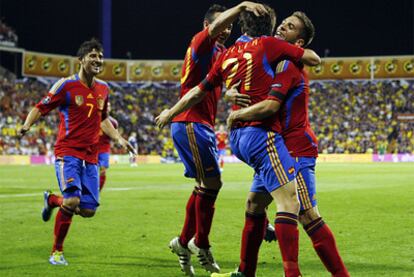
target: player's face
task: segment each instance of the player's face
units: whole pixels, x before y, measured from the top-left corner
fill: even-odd
[[[278,27],[276,31],[276,37],[277,37],[286,41],[293,44],[299,44],[297,45],[303,44],[303,39],[299,38],[301,30],[304,27],[302,23],[298,18],[294,16],[290,16],[284,20],[283,21]]]
[[[93,50],[84,56],[81,61],[82,68],[84,69],[87,74],[96,75],[97,75],[102,71],[103,65],[103,53],[95,49],[93,49]]]
[[[231,33],[232,29],[232,25],[230,25],[230,26],[220,33],[218,37],[217,36],[217,40],[220,44],[224,44],[229,37]],[[213,21],[222,13],[220,12],[216,12],[213,17]]]

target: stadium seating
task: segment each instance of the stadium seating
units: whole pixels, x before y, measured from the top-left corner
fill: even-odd
[[[401,122],[396,119],[398,114],[414,114],[414,81],[404,80],[384,80],[380,81],[337,81],[311,82],[310,111],[311,123],[319,140],[319,152],[324,153],[414,153],[414,122]],[[17,80],[10,75],[0,78],[0,154],[49,155],[53,153],[53,144],[56,138],[56,132],[58,121],[58,114],[54,110],[49,117],[44,117],[32,130],[27,136],[20,140],[16,136],[16,130],[21,124],[32,106],[41,99],[52,82],[44,79],[34,79],[28,78]],[[150,154],[169,156],[173,154],[173,147],[168,127],[161,132],[154,127],[153,120],[163,109],[168,107],[177,101],[179,90],[176,86],[169,88],[151,85],[145,86],[131,84],[125,85],[110,83],[112,92],[110,98],[112,105],[111,115],[119,121],[121,133],[126,137],[132,132],[138,133],[139,152],[143,155]],[[230,108],[228,104],[221,102],[218,108],[217,123],[224,123]],[[115,147],[112,152],[120,154],[121,150]]]

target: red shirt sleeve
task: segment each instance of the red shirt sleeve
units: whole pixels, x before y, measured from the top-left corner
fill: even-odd
[[[275,100],[282,103],[286,97],[289,91],[294,87],[295,87],[300,79],[300,73],[296,65],[291,62],[286,60],[280,62],[277,66],[276,70],[276,74],[273,80],[269,94],[267,99]]]
[[[222,58],[226,55],[222,54],[218,60],[214,63],[211,69],[204,80],[198,85],[201,90],[204,91],[212,91],[214,87],[221,86],[223,81],[222,72],[221,73]]]
[[[61,79],[53,85],[46,96],[42,98],[42,99],[36,106],[39,110],[42,115],[46,115],[47,114],[54,109],[59,106],[65,104],[66,100],[66,93],[65,88],[64,90],[65,84],[64,79]]]
[[[196,34],[193,38],[191,42],[190,46],[192,49],[192,53],[198,56],[199,55],[209,54],[212,50],[216,42],[216,38],[211,38],[208,32],[208,28],[205,28],[204,30]]]
[[[296,63],[300,61],[304,53],[304,49],[277,38],[273,37],[265,37],[263,40],[263,45],[269,62],[271,63],[280,60],[288,59]]]

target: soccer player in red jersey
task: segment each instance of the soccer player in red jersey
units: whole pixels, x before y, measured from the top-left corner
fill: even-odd
[[[169,245],[173,253],[178,256],[181,269],[187,275],[194,276],[194,269],[191,263],[191,254],[196,254],[202,267],[206,270],[212,272],[218,272],[220,268],[213,258],[210,248],[209,235],[212,223],[214,211],[214,204],[222,184],[220,171],[217,161],[217,147],[214,132],[214,126],[218,100],[221,95],[221,84],[211,88],[209,94],[198,104],[182,113],[177,113],[171,126],[171,132],[175,147],[185,167],[184,176],[195,179],[196,185],[187,203],[185,221],[180,236],[172,239]],[[191,88],[201,82],[224,49],[224,43],[230,34],[232,22],[237,18],[241,11],[248,10],[258,15],[267,12],[261,4],[249,2],[244,2],[226,11],[224,7],[217,5],[211,6],[205,15],[204,22],[204,29],[193,37],[186,53],[183,66],[181,80],[181,90],[180,97],[185,97]]]
[[[98,154],[99,176],[99,190],[101,191],[106,181],[106,172],[109,167],[110,148],[111,146],[110,144],[111,138],[101,130],[100,133],[98,145]],[[108,118],[114,128],[116,129],[118,128],[118,124],[117,120],[110,116],[109,114],[111,110],[111,106],[109,101],[108,103]]]
[[[222,123],[219,127],[219,130],[215,133],[216,137],[218,152],[219,159],[220,171],[223,172],[224,166],[224,157],[226,153],[226,151],[228,140],[228,134],[226,130],[225,131],[225,127]]]
[[[334,236],[328,226],[322,219],[318,210],[315,196],[316,192],[315,181],[315,165],[318,154],[316,136],[311,128],[308,116],[309,86],[308,76],[302,65],[287,61],[283,61],[277,65],[276,74],[267,99],[248,108],[242,109],[231,113],[228,120],[230,126],[234,120],[258,120],[269,117],[279,117],[282,128],[282,136],[291,156],[295,158],[300,168],[297,177],[297,187],[300,203],[299,220],[312,241],[315,249],[320,258],[332,276],[341,277],[347,277],[349,274],[340,256],[336,245]],[[310,19],[302,12],[296,12],[284,20],[277,30],[276,35],[290,43],[303,47],[308,45],[314,37],[314,27]],[[251,213],[257,216],[265,213],[265,207],[272,201],[272,197],[265,191],[262,179],[256,173],[247,201]],[[247,253],[242,257],[239,269],[243,267],[243,275],[236,273],[230,274],[226,276],[255,276],[258,248],[249,247],[255,242],[242,245],[241,253]],[[262,220],[255,219],[245,225],[242,236],[253,237],[252,230],[259,230],[263,224]],[[265,199],[266,205],[258,205],[256,199]]]
[[[78,74],[73,75],[67,78],[62,78],[53,85],[46,96],[31,110],[19,132],[20,136],[24,135],[39,118],[46,115],[55,108],[59,108],[60,122],[57,141],[55,145],[55,167],[58,183],[63,196],[63,202],[60,197],[47,194],[45,200],[45,208],[42,215],[45,222],[49,219],[53,208],[59,207],[55,222],[53,247],[49,262],[54,265],[68,265],[63,255],[63,244],[71,224],[73,215],[77,214],[83,217],[93,217],[99,204],[99,180],[97,147],[100,129],[121,145],[130,151],[134,151],[127,141],[123,139],[108,119],[107,108],[109,88],[106,83],[94,77],[101,72],[103,64],[103,50],[101,45],[96,39],[83,42],[78,51],[78,55],[81,66]]]
[[[222,54],[202,83],[195,87],[170,109],[164,110],[156,119],[157,125],[161,128],[177,114],[199,102],[211,88],[224,82],[227,88],[240,84],[240,93],[250,95],[252,104],[262,101],[267,98],[268,91],[274,76],[273,68],[279,61],[289,58],[296,62],[306,60],[311,64],[319,64],[320,58],[312,51],[297,47],[277,38],[266,36],[272,34],[276,19],[274,11],[268,6],[269,16],[257,17],[249,12],[243,12],[240,19],[243,35],[235,44]],[[266,182],[266,189],[277,202],[277,214],[275,228],[279,238],[279,244],[282,254],[284,268],[286,276],[299,276],[300,272],[298,264],[298,237],[297,220],[299,209],[295,180],[296,173],[294,160],[290,157],[280,135],[281,129],[279,121],[275,119],[266,119],[258,121],[237,122],[230,135],[231,148],[238,158],[245,162],[255,169]],[[255,216],[246,213],[246,220]],[[262,241],[265,226],[263,226],[260,241]],[[242,240],[248,241],[249,237]],[[265,218],[264,213],[261,217]]]

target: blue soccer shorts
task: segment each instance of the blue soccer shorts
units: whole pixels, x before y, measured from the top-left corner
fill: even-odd
[[[213,130],[209,126],[200,123],[184,122],[175,122],[171,124],[171,133],[175,147],[185,167],[185,176],[191,178],[195,178],[198,180],[203,180],[204,178],[220,176],[220,170],[218,162],[218,153],[215,134]]]
[[[79,207],[83,209],[90,209],[95,210],[99,205],[99,173],[97,164],[93,164],[72,156],[66,156],[62,157],[56,158],[55,167],[56,174],[59,186],[64,198],[79,197],[80,199],[80,203]]]
[[[221,157],[226,155],[226,149],[218,149],[218,156]]]
[[[232,130],[230,137],[230,143],[232,151],[239,159],[246,163],[255,170],[256,174],[263,180],[261,189],[270,193],[271,192],[288,183],[295,179],[296,173],[296,161],[290,156],[281,136],[274,132],[270,132],[258,127],[245,127]],[[252,188],[255,190],[260,188]]]
[[[109,163],[110,153],[106,152],[102,152],[104,153],[99,153],[98,156],[98,163],[99,167],[105,167],[107,170],[109,167]]]
[[[295,159],[299,165],[299,169],[298,173],[296,177],[297,185],[298,196],[300,201],[300,210],[302,211],[310,209],[317,205],[316,196],[315,168],[316,162],[316,158],[312,157],[300,157]],[[266,192],[264,183],[258,174],[255,174],[251,187],[250,192],[256,192],[261,193]]]

